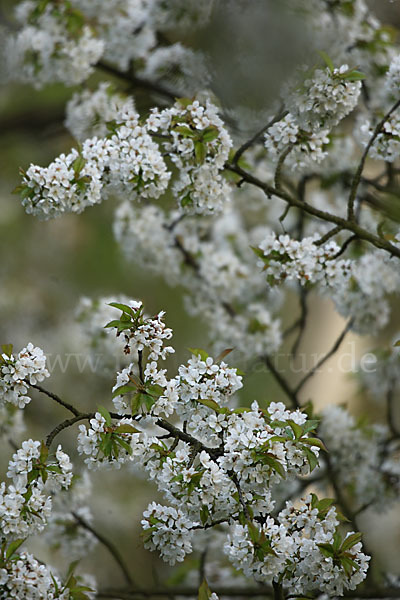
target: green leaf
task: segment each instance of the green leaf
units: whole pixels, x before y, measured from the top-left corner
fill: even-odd
[[[112,394],[112,398],[114,398],[121,395],[133,392],[136,392],[136,388],[134,386],[130,385],[121,385],[123,386],[119,386]]]
[[[132,308],[125,304],[116,302],[109,303],[109,305],[120,310],[124,313],[129,314],[127,315],[132,316],[134,311],[133,310]]]
[[[319,420],[308,419],[305,423],[302,427],[303,427],[303,433],[305,434],[310,432],[311,431],[315,430],[318,426],[320,422]]]
[[[315,446],[327,452],[328,452],[327,448],[326,447],[322,441],[318,438],[310,437],[312,438],[302,438],[301,441],[303,444],[307,444],[313,446]]]
[[[310,467],[310,472],[312,472],[318,465],[319,464],[317,456],[306,446],[303,446],[303,450],[305,454]]]
[[[112,327],[113,328],[119,328],[121,324],[120,320],[112,320],[104,326],[104,328],[108,328]]]
[[[201,164],[204,162],[207,153],[205,144],[203,142],[199,141],[195,141],[194,145],[195,147],[195,155],[197,163]]]
[[[128,442],[121,437],[117,435],[114,435],[113,437],[115,442],[117,442],[121,447],[125,449],[128,454],[131,455],[132,453],[132,448]]]
[[[323,555],[329,558],[329,557],[333,558],[334,556],[334,551],[332,545],[328,543],[320,543],[316,545],[320,548],[320,549]]]
[[[6,560],[10,559],[12,556],[24,542],[26,540],[24,539],[17,539],[9,544],[5,556]]]
[[[48,457],[49,452],[49,448],[46,445],[44,441],[42,441],[41,444],[40,454],[39,458],[40,462],[44,464],[46,461]]]
[[[191,352],[194,356],[198,357],[198,355],[201,359],[204,363],[209,356],[207,352],[201,349],[197,348],[188,348],[189,352]]]
[[[260,539],[261,533],[257,526],[251,521],[247,520],[247,525],[249,533],[250,538],[253,543],[254,544],[258,543]]]
[[[99,405],[98,408],[98,412],[102,415],[105,420],[107,426],[110,427],[112,424],[112,419],[107,409],[101,405]]]
[[[264,259],[266,258],[263,250],[260,248],[252,246],[250,246],[251,249],[259,258]]]
[[[342,540],[342,538],[339,532],[337,531],[336,531],[333,537],[333,548],[335,555],[337,555],[341,546]]]
[[[324,61],[327,66],[332,73],[334,70],[334,65],[331,59],[327,53],[323,51],[318,51],[318,53]]]
[[[331,507],[335,501],[335,499],[331,498],[324,498],[320,500],[316,504],[315,508],[317,508],[320,514],[321,513],[326,513]]]
[[[198,592],[198,600],[208,600],[211,596],[211,591],[205,579],[203,579],[203,581],[200,586]]]
[[[205,525],[207,522],[210,514],[209,511],[208,507],[206,505],[202,505],[200,512],[200,518],[203,525]]]
[[[215,410],[218,414],[220,411],[220,407],[214,400],[208,399],[196,399],[197,402],[209,408]]]
[[[399,347],[400,345],[400,340],[397,340],[394,345],[394,347]]]
[[[158,398],[162,395],[164,394],[164,388],[158,384],[152,384],[146,387],[147,393],[154,397]]]
[[[72,165],[75,175],[77,177],[85,165],[86,164],[86,160],[82,157],[84,156],[79,155],[74,161]]]
[[[273,456],[268,453],[262,453],[258,458],[259,461],[266,465],[267,465],[273,470],[279,474],[282,478],[286,478],[286,474],[283,465]]]
[[[361,568],[359,566],[350,556],[346,555],[340,557],[340,561],[347,576],[349,577],[353,573],[353,569],[357,571]]]
[[[212,125],[203,130],[202,137],[202,138],[204,142],[210,142],[216,139],[219,135],[219,131],[217,127]]]
[[[303,430],[302,426],[298,425],[298,424],[291,420],[288,420],[287,423],[291,428],[293,431],[296,440],[300,439],[303,434]]]
[[[340,75],[340,78],[345,80],[353,82],[362,80],[366,78],[365,74],[355,69],[346,72]]]
[[[193,99],[183,97],[181,98],[176,98],[176,102],[177,102],[182,105],[185,109],[186,108],[193,103]]]
[[[120,434],[129,434],[138,433],[140,432],[136,428],[131,425],[126,423],[127,424],[122,424],[118,426],[115,430],[115,433]]]
[[[186,126],[177,126],[172,129],[175,131],[176,131],[185,137],[195,137],[197,134],[198,133]]]
[[[345,552],[351,548],[356,544],[361,541],[362,537],[361,533],[357,532],[347,536],[343,542],[340,548],[340,552]]]

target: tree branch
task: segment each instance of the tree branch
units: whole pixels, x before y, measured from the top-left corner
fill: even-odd
[[[117,547],[109,540],[104,536],[98,532],[88,523],[75,512],[72,512],[72,514],[75,519],[80,526],[90,532],[109,552],[113,557],[115,561],[118,565],[127,583],[130,588],[136,588],[140,589],[135,583],[131,576],[127,567]]]
[[[110,75],[124,80],[130,83],[134,87],[138,87],[162,95],[170,100],[174,101],[179,95],[166,88],[162,85],[158,83],[149,81],[135,76],[132,74],[118,70],[117,68],[102,61],[97,63],[96,67]]]
[[[234,155],[232,159],[232,164],[235,165],[237,164],[243,154],[265,134],[271,126],[282,119],[288,114],[287,110],[284,111],[281,109],[276,116],[275,116],[260,130],[254,134],[254,136],[244,143],[239,148]]]
[[[305,384],[317,371],[330,357],[334,355],[339,348],[345,337],[348,332],[352,326],[353,320],[350,320],[347,324],[344,329],[339,336],[332,347],[327,354],[318,361],[312,368],[301,380],[296,387],[293,393],[296,395],[298,394]]]
[[[236,165],[231,164],[227,164],[225,168],[241,176],[244,181],[261,189],[269,198],[273,196],[279,197],[289,204],[302,210],[306,213],[324,221],[335,224],[338,228],[350,231],[357,235],[359,239],[365,240],[377,248],[385,250],[392,255],[400,258],[400,248],[392,244],[386,240],[375,235],[363,228],[354,221],[348,220],[317,208],[290,195],[285,190],[278,190],[269,184],[262,181],[243,169]]]
[[[348,204],[348,210],[347,217],[349,221],[355,221],[354,205],[362,174],[369,151],[374,142],[381,131],[385,123],[391,115],[400,105],[400,100],[398,100],[379,122],[376,126],[372,135],[363,153],[352,183]]]
[[[263,359],[269,369],[277,382],[281,388],[285,393],[290,400],[294,408],[300,408],[300,404],[299,404],[297,396],[297,392],[292,390],[285,378],[280,374],[271,360],[268,356],[264,356]]]
[[[74,415],[77,416],[81,414],[79,410],[75,408],[72,404],[68,403],[63,400],[57,395],[47,390],[41,386],[37,384],[30,384],[28,380],[24,380],[30,387],[35,389],[46,395],[53,400],[68,410]]]

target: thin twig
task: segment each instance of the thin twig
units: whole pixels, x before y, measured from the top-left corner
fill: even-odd
[[[143,88],[166,97],[170,100],[175,100],[179,95],[166,88],[160,84],[139,78],[127,72],[121,71],[114,67],[102,61],[97,63],[96,67],[109,74],[129,82],[134,87]]]
[[[232,159],[232,164],[236,165],[245,151],[258,141],[267,132],[269,128],[277,122],[284,118],[288,114],[288,110],[284,111],[281,109],[276,116],[273,117],[263,128],[253,135],[254,136],[244,143],[240,147],[236,152]]]
[[[387,422],[388,426],[393,438],[400,438],[400,432],[397,428],[394,422],[393,405],[393,390],[391,387],[386,394],[386,412]]]
[[[344,339],[346,335],[352,326],[353,320],[350,320],[347,324],[344,329],[336,340],[332,347],[310,370],[301,380],[298,384],[293,393],[296,395],[298,394],[305,384],[318,370],[328,359],[336,353]]]
[[[304,333],[307,321],[308,312],[307,303],[307,297],[308,291],[299,284],[300,288],[300,301],[301,313],[299,321],[299,331],[297,336],[293,344],[291,351],[293,355],[296,355],[302,338]]]
[[[342,227],[338,226],[336,226],[324,235],[317,241],[315,243],[316,246],[320,246],[324,244],[332,237],[338,234],[342,229]]]
[[[47,390],[41,386],[37,384],[30,384],[28,380],[25,382],[31,387],[37,390],[46,395],[53,400],[68,410],[73,414],[77,416],[81,414],[79,410],[69,403],[68,403],[63,400],[57,395]]]
[[[134,581],[130,574],[128,569],[117,547],[113,543],[100,533],[94,529],[94,528],[75,512],[72,512],[72,514],[75,519],[80,526],[90,532],[109,552],[113,557],[118,565],[127,583],[130,588],[136,588],[140,589]]]
[[[374,142],[381,131],[385,123],[391,115],[400,105],[400,100],[398,100],[379,122],[376,126],[372,135],[363,153],[352,183],[348,204],[348,208],[347,217],[349,221],[355,221],[354,205],[362,174],[369,151]]]
[[[281,388],[285,393],[290,400],[292,404],[295,408],[299,408],[300,406],[297,397],[297,392],[292,390],[285,378],[280,374],[271,360],[268,356],[264,356],[263,359],[269,369],[277,382]]]
[[[343,244],[339,250],[335,255],[330,258],[330,260],[332,260],[336,259],[344,253],[350,244],[354,241],[358,240],[358,236],[354,234],[348,238]]]

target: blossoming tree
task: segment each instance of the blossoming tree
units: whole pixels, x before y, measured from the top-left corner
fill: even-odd
[[[375,336],[391,322],[392,297],[400,292],[398,185],[400,146],[400,51],[393,31],[380,23],[363,0],[295,0],[287,8],[310,27],[320,51],[306,69],[299,69],[285,83],[278,103],[253,136],[241,140],[234,111],[226,115],[211,87],[204,55],[170,39],[171,29],[203,26],[212,15],[213,2],[145,0],[25,0],[15,5],[15,28],[8,35],[9,72],[37,89],[56,81],[80,87],[67,103],[65,123],[77,144],[45,167],[32,164],[23,172],[17,190],[27,214],[49,220],[70,212],[79,213],[109,198],[118,199],[113,227],[116,241],[130,259],[182,287],[188,312],[208,323],[208,350],[191,349],[191,357],[172,374],[164,362],[174,350],[163,312],[149,317],[141,300],[122,297],[82,300],[79,310],[86,335],[112,357],[119,353],[126,366],[118,373],[106,407],[93,405],[90,413],[60,397],[43,381],[49,377],[44,351],[29,342],[21,351],[4,342],[0,359],[0,390],[3,430],[7,435],[37,392],[64,407],[67,416],[40,440],[28,439],[14,449],[0,493],[0,596],[4,598],[137,598],[150,596],[197,596],[202,600],[224,596],[315,597],[319,596],[400,597],[397,579],[376,566],[368,572],[370,554],[362,544],[357,519],[366,509],[385,510],[398,499],[400,431],[396,415],[400,380],[398,334],[381,349],[375,371],[359,375],[363,390],[385,406],[386,423],[359,424],[344,406],[325,406],[319,415],[301,394],[305,384],[338,349],[348,331]],[[165,503],[151,502],[142,517],[143,543],[173,566],[194,551],[201,554],[199,574],[190,573],[186,587],[151,590],[135,585],[133,565],[122,556],[117,543],[106,539],[92,526],[86,483],[93,469],[121,469],[121,481],[139,468],[155,484]],[[289,340],[297,353],[307,324],[309,292],[331,299],[347,326],[324,357],[294,383],[273,362],[283,343]],[[236,361],[265,363],[286,396],[286,405],[275,398],[240,406],[236,394],[246,383],[245,375],[230,364],[232,347]],[[91,577],[81,573],[76,561],[91,550],[97,540],[106,545],[126,580],[126,588],[99,590]],[[73,562],[64,578],[23,548],[25,541],[39,534],[61,546]],[[62,431],[75,428],[81,465],[73,465],[56,438]],[[283,304],[294,290],[300,300],[298,313],[290,327],[282,327]],[[146,89],[153,107],[142,113],[135,108],[135,89]],[[91,85],[94,71],[103,77]]]

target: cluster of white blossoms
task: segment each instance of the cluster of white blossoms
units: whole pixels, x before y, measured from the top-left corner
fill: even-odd
[[[110,133],[106,123],[114,120],[124,111],[134,112],[134,103],[132,97],[126,97],[122,94],[115,91],[111,83],[102,82],[95,91],[85,90],[75,93],[66,105],[66,114],[65,125],[76,139],[82,142],[86,139],[92,137],[104,138]]]
[[[7,560],[0,560],[0,593],[2,598],[15,598],[29,600],[40,600],[44,598],[54,600],[70,600],[70,589],[63,586],[58,576],[53,572],[44,564],[35,559],[33,555],[27,552],[23,552],[18,555],[13,555]]]
[[[260,243],[256,253],[261,259],[269,284],[274,285],[288,281],[299,281],[302,285],[311,284],[318,284],[320,293],[329,295],[333,300],[339,313],[352,319],[352,327],[356,332],[364,333],[379,330],[387,324],[390,314],[389,296],[400,290],[400,274],[395,264],[385,252],[378,250],[363,255],[357,260],[334,258],[340,251],[340,246],[332,240],[317,246],[318,235],[296,240],[287,235],[271,233]]]
[[[332,464],[342,486],[346,486],[353,495],[359,505],[373,504],[377,510],[382,510],[397,497],[400,487],[400,472],[398,458],[398,442],[387,445],[388,432],[384,426],[380,425],[367,426],[357,422],[355,418],[344,408],[340,406],[328,406],[322,412],[322,420],[319,431],[330,453]]]
[[[27,394],[29,385],[32,385],[42,381],[50,375],[46,367],[46,357],[43,352],[39,347],[34,347],[31,342],[15,356],[12,353],[12,347],[6,348],[6,352],[0,355],[0,398],[2,402],[9,402],[17,407],[22,408],[32,400]]]
[[[163,506],[153,501],[143,513],[143,519],[141,523],[144,531],[144,544],[146,549],[153,550],[159,550],[161,557],[171,565],[183,561],[186,555],[192,552],[192,546],[191,539],[193,535],[192,528],[197,525],[191,521],[180,509],[168,506]]]
[[[22,182],[18,189],[27,212],[46,219],[54,217],[66,212],[81,212],[87,207],[98,203],[110,193],[128,194],[131,198],[148,199],[157,199],[166,191],[171,177],[159,146],[152,137],[158,130],[170,140],[162,145],[179,170],[180,176],[173,187],[182,208],[190,206],[200,213],[218,211],[229,195],[229,185],[221,174],[231,146],[231,141],[213,105],[209,101],[204,108],[196,101],[188,105],[179,100],[175,106],[160,113],[153,111],[142,126],[132,104],[127,101],[108,124],[110,132],[106,138],[91,137],[85,140],[80,150],[72,149],[68,155],[61,154],[47,167],[31,165],[24,175]]]
[[[289,153],[286,162],[287,166],[300,170],[312,167],[322,161],[327,157],[328,153],[326,148],[330,141],[329,134],[329,129],[324,129],[316,131],[308,131],[300,127],[296,118],[289,112],[284,118],[270,126],[265,135],[265,146],[271,158],[275,160],[287,149]]]
[[[58,446],[55,456],[55,460],[48,460],[48,448],[39,441],[27,440],[22,443],[22,447],[14,454],[8,466],[7,478],[12,479],[12,483],[7,486],[3,481],[0,485],[0,519],[2,535],[12,539],[23,538],[43,530],[51,514],[51,497],[48,493],[68,488],[72,480],[72,466],[68,455]]]
[[[133,426],[134,420],[130,418],[122,418],[116,424],[112,423],[109,413],[102,410],[103,414],[96,412],[94,418],[90,419],[90,427],[88,428],[84,425],[79,426],[80,432],[77,439],[78,445],[78,453],[85,456],[84,462],[90,470],[94,470],[104,467],[112,467],[119,468],[123,464],[131,459],[132,449],[130,445],[133,433],[137,431]]]
[[[327,280],[331,283],[334,278],[341,275],[346,276],[350,269],[350,260],[335,261],[334,258],[341,248],[333,240],[319,246],[316,245],[317,235],[300,240],[292,239],[288,234],[282,234],[278,236],[272,232],[259,244],[260,252],[258,254],[261,258],[268,280],[271,285],[285,281],[296,280],[303,284],[310,283],[319,283]]]
[[[342,595],[345,589],[354,589],[365,578],[369,559],[362,551],[359,534],[350,533],[342,540],[337,531],[339,522],[334,506],[324,511],[319,510],[318,501],[315,496],[309,495],[298,506],[288,502],[286,508],[279,513],[276,518],[268,517],[262,525],[251,523],[235,526],[224,548],[230,559],[237,568],[242,568],[246,576],[252,576],[257,580],[262,582],[266,580],[281,581],[291,594],[302,595],[314,592],[323,592],[333,596]]]
[[[275,505],[270,491],[285,479],[308,475],[317,465],[322,442],[312,434],[318,423],[299,410],[289,411],[282,402],[273,402],[264,410],[255,401],[250,408],[235,408],[234,394],[242,387],[242,376],[220,359],[215,360],[201,350],[194,350],[188,363],[179,367],[176,378],[168,379],[166,370],[158,368],[159,353],[146,362],[136,374],[134,363],[119,374],[114,394],[118,410],[129,410],[129,397],[132,415],[113,425],[109,414],[103,409],[90,421],[91,429],[80,426],[79,451],[90,456],[86,461],[91,468],[104,461],[117,466],[122,462],[131,461],[145,470],[149,479],[155,482],[169,505],[150,504],[142,520],[146,547],[160,552],[162,558],[171,564],[181,560],[193,550],[192,540],[198,531],[217,523],[227,523],[227,555],[235,567],[247,571],[249,553],[235,548],[238,528],[256,530],[259,525],[253,518],[261,519],[263,524],[263,544],[256,545],[257,559],[263,564],[250,572],[257,572],[257,579],[267,583],[283,578],[289,589],[303,594],[319,584],[313,584],[305,554],[313,548],[315,555],[313,564],[324,561],[324,574],[322,578],[326,587],[340,593],[364,579],[367,563],[358,542],[332,550],[331,560],[325,561],[326,554],[318,544],[329,545],[338,534],[334,508],[327,517],[311,506],[306,507],[312,513],[293,519],[293,508],[290,504],[279,516],[286,549],[275,548],[275,522],[271,514]],[[121,318],[110,323],[118,332],[132,325],[135,309],[116,305],[122,312]],[[174,416],[179,421],[173,426],[164,419]],[[268,568],[269,560],[276,557],[274,569]],[[286,559],[293,549],[290,569]],[[123,438],[126,445],[121,448],[119,438]],[[166,437],[160,432],[166,430],[170,435]],[[242,543],[247,537],[241,532]],[[312,543],[311,531],[316,532]],[[351,556],[347,551],[354,546]]]
[[[387,74],[387,85],[390,91],[396,99],[400,91],[400,54],[397,54],[393,59],[390,64]]]
[[[97,34],[104,44],[103,58],[118,66],[122,70],[127,70],[131,60],[145,58],[150,50],[156,44],[155,33],[150,23],[152,4],[152,0],[108,0],[106,4],[101,0],[73,0],[72,4],[76,5],[84,14],[88,21],[93,23]]]
[[[361,90],[361,82],[357,80],[359,73],[349,68],[346,63],[337,68],[316,69],[309,78],[305,79],[299,87],[292,91],[288,99],[288,107],[300,126],[311,132],[323,129],[330,129],[336,125],[356,107]]]
[[[67,155],[61,154],[48,168],[31,165],[25,174],[20,189],[26,211],[42,218],[51,218],[66,212],[80,212],[89,206],[100,202],[110,190],[128,193],[131,197],[150,198],[158,198],[167,188],[170,176],[158,146],[147,132],[147,128],[140,126],[138,114],[132,109],[123,109],[113,123],[113,132],[106,138],[90,138],[85,140],[80,151],[74,149]]]
[[[173,189],[179,200],[182,207],[193,210],[198,213],[205,214],[219,211],[229,196],[229,185],[221,173],[228,158],[232,143],[231,139],[218,113],[216,106],[208,100],[204,106],[197,100],[180,99],[173,106],[160,112],[154,108],[147,122],[150,131],[159,132],[163,135],[168,135],[169,140],[163,145],[170,158],[179,170],[179,178],[174,184]]]
[[[324,69],[315,69],[311,75],[293,90],[287,89],[287,97],[284,102],[289,110],[281,119],[270,126],[264,136],[264,144],[272,161],[276,162],[280,156],[284,156],[287,167],[302,171],[308,168],[314,168],[328,156],[328,147],[330,143],[330,131],[336,125],[356,107],[360,95],[362,74],[349,68],[346,63],[335,69],[332,64]]]
[[[161,311],[153,317],[147,317],[144,313],[143,305],[142,301],[134,301],[129,301],[129,304],[111,303],[111,305],[123,311],[120,321],[114,320],[107,324],[107,327],[116,327],[118,331],[116,336],[123,335],[125,342],[124,350],[126,354],[141,352],[145,349],[149,351],[148,359],[152,361],[165,360],[168,354],[176,352],[172,346],[164,346],[165,340],[171,339],[173,334],[172,330],[166,326],[163,320],[165,312]]]
[[[383,125],[382,130],[376,137],[369,151],[369,155],[373,158],[380,160],[384,160],[392,163],[398,159],[400,155],[400,118],[398,110],[388,118]],[[365,119],[365,117],[361,117],[358,122],[358,128],[355,133],[358,140],[365,148],[373,135],[376,123],[373,124],[369,119]]]
[[[18,5],[15,11],[15,16],[22,29],[8,40],[9,70],[13,77],[32,84],[38,88],[45,84],[60,81],[68,85],[76,85],[86,80],[92,74],[94,66],[103,54],[104,42],[98,38],[92,28],[87,24],[84,16],[78,7],[69,6],[65,3],[48,2],[38,2],[34,0],[27,0]]]

